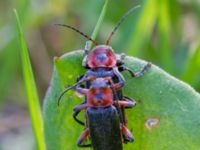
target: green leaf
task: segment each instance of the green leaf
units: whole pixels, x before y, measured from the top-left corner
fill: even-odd
[[[24,80],[25,84],[28,103],[30,114],[32,125],[34,132],[38,150],[43,150],[47,149],[45,147],[43,131],[43,123],[42,116],[40,108],[39,100],[36,88],[36,86],[34,78],[30,61],[28,52],[21,27],[21,26],[18,14],[16,10],[14,10],[16,17],[19,33],[20,42],[21,48],[21,55],[22,67],[24,76]]]
[[[127,82],[123,89],[124,95],[131,97],[137,101],[137,105],[135,108],[126,110],[128,121],[128,128],[131,129],[135,138],[135,142],[130,144],[124,145],[124,150],[184,150],[198,150],[200,146],[199,140],[200,136],[200,95],[195,90],[185,83],[175,78],[153,64],[152,66],[142,77],[136,78],[132,78],[129,74],[123,73]],[[80,98],[75,92],[70,91],[63,97],[59,107],[57,105],[57,101],[60,94],[64,89],[64,86],[74,84],[78,75],[82,75],[86,71],[80,66],[83,58],[83,52],[79,50],[64,55],[54,60],[54,69],[51,84],[46,94],[44,106],[45,132],[47,146],[48,150],[80,149],[76,145],[76,141],[84,129],[74,121],[72,115],[74,106],[84,101],[84,97]],[[131,57],[125,57],[125,64],[134,71],[140,70],[140,68],[147,62]]]

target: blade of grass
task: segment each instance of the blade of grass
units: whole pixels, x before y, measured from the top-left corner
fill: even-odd
[[[91,37],[91,38],[95,40],[98,33],[102,24],[103,24],[103,22],[106,12],[108,4],[108,1],[110,0],[105,0],[105,2],[99,17],[94,29],[92,34]],[[88,46],[90,50],[92,46],[92,42],[91,43],[90,41]]]
[[[162,1],[157,4],[159,7],[158,18],[159,36],[159,46],[160,60],[163,68],[170,72],[172,72],[173,68],[172,70],[173,63],[172,65],[172,53],[170,45],[170,25],[169,6],[169,2],[164,0],[165,1]]]
[[[37,143],[37,149],[40,150],[45,150],[45,145],[43,131],[43,123],[41,111],[40,107],[39,100],[37,92],[33,74],[30,61],[28,52],[21,27],[19,17],[17,12],[14,8],[14,12],[16,17],[19,33],[20,42],[21,48],[21,56],[22,66],[24,77],[25,84],[28,101],[29,108],[31,121],[32,121],[32,127],[34,131],[36,143]]]
[[[137,19],[136,18],[135,25],[132,27],[134,28],[131,36],[128,43],[128,49],[126,53],[133,56],[141,56],[141,53],[145,52],[142,49],[146,43],[149,39],[153,31],[153,29],[157,16],[157,7],[160,7],[158,6],[157,5],[157,1],[155,0],[145,0],[143,4],[140,5],[142,6]]]
[[[200,43],[193,52],[188,58],[188,60],[186,64],[185,70],[181,78],[182,79],[187,82],[193,85],[196,83],[197,83],[195,79],[195,78],[197,75],[200,69]]]

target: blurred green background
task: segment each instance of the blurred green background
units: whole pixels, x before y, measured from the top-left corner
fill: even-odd
[[[23,0],[1,0],[0,3],[0,150],[27,150],[35,149],[34,139],[29,118],[22,72],[19,52],[20,48],[13,8],[16,8],[19,14],[29,51],[38,89],[40,95],[41,103],[50,81],[52,70],[53,57],[62,55],[64,53],[77,49],[83,49],[86,41],[83,37],[71,30],[66,28],[55,26],[56,23],[63,23],[74,26],[90,36],[92,32],[102,8],[104,0]],[[125,52],[126,54],[145,59],[161,67],[174,76],[188,83],[200,92],[200,39],[199,35],[200,19],[200,2],[197,0],[133,0],[110,0],[105,18],[104,23],[98,36],[98,41],[103,44],[113,28],[128,9],[139,4],[143,6],[140,9],[134,12],[128,17],[115,34],[110,44],[116,52]]]

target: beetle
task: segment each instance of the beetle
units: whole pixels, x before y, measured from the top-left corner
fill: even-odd
[[[110,46],[104,45],[95,46],[88,56],[87,55],[84,57],[88,57],[88,61],[85,67],[89,69],[79,80],[77,83],[67,88],[63,93],[64,93],[69,90],[86,81],[87,77],[91,76],[100,77],[111,77],[116,84],[119,80],[120,81],[124,84],[125,84],[125,80],[120,71],[128,70],[131,73],[132,77],[140,77],[150,66],[149,62],[139,71],[135,73],[133,72],[125,66],[122,60],[124,56],[124,54],[118,55],[114,54],[113,50]],[[118,90],[114,96],[114,99],[124,100],[125,101],[134,103],[134,107],[136,105],[136,101],[128,97],[124,96],[123,97],[122,90]],[[116,106],[116,108],[119,114],[120,120],[120,122],[126,125],[127,121],[124,109],[127,107],[122,107]],[[77,117],[80,111],[74,110],[73,117],[79,124],[84,125],[86,124],[82,121],[80,121]],[[89,89],[90,85],[90,81],[88,80],[87,80],[87,86]],[[124,137],[124,143],[128,142],[130,141],[125,138],[127,137]],[[86,101],[82,102],[86,104]]]
[[[110,76],[108,77],[112,77],[115,82],[119,82],[118,81],[120,77],[125,83],[125,80],[121,74],[120,72],[124,71],[128,71],[131,75],[133,77],[140,77],[151,65],[152,64],[148,63],[139,71],[135,73],[132,70],[125,66],[123,59],[125,58],[125,54],[124,53],[120,54],[119,55],[114,53],[114,51],[110,45],[109,47],[109,43],[111,39],[115,32],[124,20],[129,14],[135,10],[140,7],[139,5],[131,9],[122,17],[109,36],[106,42],[105,43],[107,44],[99,45],[98,46],[98,42],[94,40],[82,32],[75,28],[68,25],[62,24],[55,24],[57,25],[66,27],[71,29],[79,33],[94,44],[95,46],[90,53],[88,46],[88,42],[86,42],[86,45],[84,49],[84,57],[82,62],[82,66],[87,69],[89,69],[85,74],[80,77],[79,78],[77,83],[67,88],[60,96],[58,102],[58,106],[60,101],[60,100],[64,93],[73,88],[77,85],[83,83],[87,77],[88,76],[105,77]],[[117,96],[118,94],[119,99],[123,99],[127,101],[134,101],[136,105],[136,103],[134,100],[128,97],[124,96],[123,95],[121,90],[119,90]],[[77,114],[77,112],[75,112],[73,116],[76,121],[80,124],[84,125],[84,123],[80,121],[76,118]],[[125,118],[124,116],[120,119],[125,123]],[[87,83],[87,87],[89,87],[89,83]],[[121,112],[124,112],[123,108],[122,108]],[[112,69],[116,67],[119,69]]]
[[[140,77],[146,70],[150,68],[151,64],[147,63],[141,70],[135,73],[130,69],[126,67],[123,61],[125,57],[123,53],[118,55],[114,53],[114,51],[110,45],[109,47],[109,43],[112,37],[117,29],[124,20],[131,12],[137,8],[138,8],[138,6],[131,9],[122,17],[109,36],[107,40],[104,45],[99,45],[97,41],[94,40],[82,32],[71,26],[62,24],[58,24],[56,25],[67,27],[79,33],[94,44],[95,46],[90,53],[88,46],[88,42],[86,42],[86,45],[84,49],[84,57],[82,62],[82,66],[88,70],[85,74],[79,77],[78,78],[77,83],[68,87],[65,91],[63,91],[58,100],[58,106],[62,96],[69,90],[71,89],[75,89],[76,87],[82,85],[85,81],[86,83],[86,88],[89,89],[93,86],[91,82],[94,82],[89,80],[88,81],[88,77],[94,76],[96,78],[105,78],[109,77],[112,79],[113,83],[117,84],[119,82],[123,84],[120,87],[117,91],[113,90],[113,100],[116,101],[124,101],[128,103],[133,103],[135,107],[136,103],[133,99],[125,96],[123,96],[121,88],[123,87],[125,83],[125,79],[124,78],[120,72],[124,71],[128,71],[131,75],[133,77]],[[124,111],[124,108],[130,108],[126,106],[124,107],[120,107],[120,105],[114,105],[119,115],[120,123],[124,125],[126,125],[126,119]],[[73,117],[79,124],[84,125],[86,124],[82,121],[80,121],[77,117],[80,111],[79,109],[74,109]],[[85,101],[80,105],[86,105],[88,101],[87,96],[86,95]],[[126,136],[124,136],[124,142],[129,141]],[[103,79],[102,82],[104,82]]]
[[[98,78],[90,76],[90,77],[86,78],[91,82],[90,88],[83,88],[79,86],[76,87],[76,91],[80,93],[85,95],[86,99],[86,103],[83,103],[78,105],[74,107],[74,111],[78,112],[82,110],[86,109],[86,114],[87,114],[93,110],[95,111],[99,111],[103,112],[104,116],[105,109],[108,109],[105,111],[110,111],[111,109],[111,113],[116,112],[115,107],[112,106],[126,107],[130,108],[134,106],[135,104],[134,102],[130,101],[118,100],[114,100],[114,94],[116,94],[112,91],[116,91],[120,89],[124,85],[123,80],[118,83],[113,83],[112,78],[108,77],[102,78]],[[91,138],[92,144],[96,141],[92,140],[95,138],[96,140],[101,139],[101,135],[100,137],[99,134],[104,131],[96,132],[97,128],[96,130],[90,130],[91,126],[95,123],[89,121],[86,126],[86,128],[79,138],[78,143],[77,141],[78,146],[82,147],[89,146],[87,145],[82,145],[82,142],[87,138],[90,133],[93,134],[93,138]],[[123,123],[119,123],[119,119],[118,121],[114,122],[120,126],[116,127],[115,125],[115,131],[116,133],[119,129],[123,135],[131,142],[134,140],[133,136],[129,130],[127,129]],[[117,112],[113,114],[117,115]],[[106,129],[107,127],[108,126],[104,127]],[[94,133],[95,131],[96,133],[95,135]]]
[[[88,57],[88,61],[86,65],[84,65],[85,67],[90,69],[80,78],[79,79],[77,83],[67,88],[61,95],[59,99],[60,101],[60,99],[64,93],[82,83],[86,81],[87,77],[91,76],[100,77],[112,77],[112,78],[114,82],[118,82],[120,79],[123,83],[123,85],[125,84],[125,80],[120,71],[124,71],[126,70],[130,72],[133,78],[134,77],[139,77],[150,67],[150,63],[148,63],[139,71],[135,73],[125,66],[122,60],[122,59],[124,56],[124,54],[118,55],[114,54],[113,50],[110,46],[105,45],[101,45],[94,47],[89,55],[85,57]],[[136,106],[136,102],[132,99],[123,95],[121,90],[119,90],[116,95],[117,97],[118,95],[118,99],[122,99],[126,101],[134,101],[134,102]],[[77,120],[76,116],[78,112],[75,112],[74,115],[75,120],[81,124],[85,124]],[[91,86],[90,85],[90,81],[87,80],[87,87]],[[125,124],[125,117],[123,117],[123,121]]]

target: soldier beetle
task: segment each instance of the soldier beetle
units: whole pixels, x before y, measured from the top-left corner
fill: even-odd
[[[94,149],[94,147],[96,142],[107,138],[108,139],[113,139],[105,143],[108,143],[116,140],[111,137],[99,136],[102,128],[107,129],[109,128],[111,132],[106,132],[112,134],[116,139],[121,141],[121,135],[122,133],[124,143],[135,141],[130,131],[126,128],[127,120],[124,110],[126,108],[131,108],[136,105],[136,101],[128,97],[124,96],[123,97],[122,88],[125,84],[125,80],[123,76],[120,72],[124,71],[128,71],[132,77],[140,77],[146,70],[150,68],[151,64],[147,63],[141,70],[135,73],[125,65],[123,61],[125,57],[125,54],[115,54],[113,49],[108,45],[111,39],[115,32],[127,16],[132,12],[140,6],[136,6],[129,10],[120,20],[111,33],[106,41],[104,45],[99,45],[97,41],[94,40],[82,32],[75,28],[71,26],[63,24],[57,24],[57,25],[66,27],[71,29],[77,32],[93,43],[94,47],[90,52],[88,48],[88,41],[84,49],[84,57],[82,62],[82,66],[88,70],[85,74],[78,77],[77,82],[70,86],[66,87],[66,90],[62,92],[58,100],[58,105],[59,105],[61,98],[67,91],[71,89],[75,89],[76,91],[85,95],[85,101],[75,107],[73,116],[76,121],[80,124],[85,126],[86,128],[77,142],[78,146],[83,147],[92,146],[89,144],[84,145],[82,143],[86,137],[91,136],[92,145]],[[76,117],[82,109],[86,110],[86,122],[81,121]],[[105,114],[104,118],[104,122],[99,122],[98,115]],[[107,123],[109,125],[102,125]],[[110,128],[111,125],[114,128]],[[116,133],[117,137],[116,135],[111,133]],[[104,142],[104,146],[106,145]],[[115,121],[111,120],[114,119]]]

